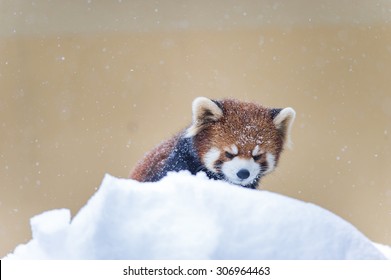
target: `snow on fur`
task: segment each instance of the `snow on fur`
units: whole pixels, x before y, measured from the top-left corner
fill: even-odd
[[[245,189],[220,181],[208,180],[204,174],[191,175],[187,172],[171,173],[160,181],[155,183],[141,183],[127,179],[118,179],[106,174],[100,188],[72,220],[68,209],[59,209],[46,212],[32,218],[31,223],[33,237],[30,242],[16,247],[13,253],[7,256],[8,259],[383,259],[384,256],[374,244],[349,223],[328,211],[317,206],[270,192]]]

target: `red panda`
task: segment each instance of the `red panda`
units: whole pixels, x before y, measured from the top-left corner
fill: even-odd
[[[279,160],[282,150],[290,144],[290,130],[295,117],[295,112],[292,108],[278,109],[267,108],[250,102],[243,102],[233,99],[213,100],[203,97],[197,97],[192,104],[192,124],[188,127],[170,139],[161,144],[148,153],[136,166],[130,174],[130,178],[143,182],[151,182],[158,181],[171,171],[189,170],[193,175],[203,170],[209,178],[226,181],[239,186],[255,189],[263,176],[273,171]]]

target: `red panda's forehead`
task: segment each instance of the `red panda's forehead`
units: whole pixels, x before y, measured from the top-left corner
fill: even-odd
[[[252,126],[244,124],[242,127],[224,126],[218,127],[214,138],[214,142],[219,144],[222,148],[229,147],[234,145],[238,148],[239,154],[252,156],[251,154],[255,147],[258,146],[262,149],[268,151],[274,151],[278,140],[274,135],[275,133],[265,128],[260,128],[256,126]]]
[[[224,113],[223,118],[216,124],[215,129],[216,142],[220,143],[228,147],[235,144],[238,148],[240,154],[251,156],[251,153],[257,145],[264,150],[271,151],[277,151],[279,148],[279,137],[270,115],[268,109],[255,104],[228,100],[223,103]]]

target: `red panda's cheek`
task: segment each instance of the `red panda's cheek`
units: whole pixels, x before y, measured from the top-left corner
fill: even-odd
[[[267,174],[273,171],[276,165],[276,157],[271,153],[266,153],[266,158],[265,160],[266,164],[266,168],[267,169],[263,170],[263,174]]]
[[[214,172],[217,172],[216,167],[215,168],[216,164],[215,163],[219,160],[221,153],[219,149],[214,147],[212,147],[206,152],[202,158],[203,163],[207,169],[208,169]]]

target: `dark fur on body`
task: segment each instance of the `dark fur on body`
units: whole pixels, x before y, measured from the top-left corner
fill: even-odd
[[[169,171],[177,172],[183,170],[187,170],[194,175],[201,171],[205,172],[210,179],[222,179],[221,177],[208,171],[200,160],[195,149],[192,138],[187,138],[183,137],[184,132],[181,133],[163,143],[150,152],[146,157],[147,162],[143,162],[136,168],[133,171],[130,178],[140,181],[149,182],[154,182],[158,181],[168,174]]]

